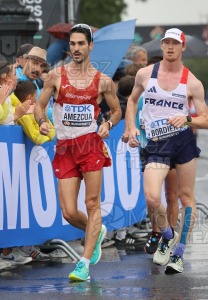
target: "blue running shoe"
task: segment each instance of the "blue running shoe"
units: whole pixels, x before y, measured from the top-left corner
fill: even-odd
[[[89,273],[89,269],[88,269],[83,261],[79,261],[76,265],[76,267],[74,271],[69,274],[69,277],[70,281],[77,281],[81,282],[86,281],[90,279]]]
[[[90,265],[94,265],[98,263],[101,257],[102,252],[101,248],[101,244],[103,240],[106,235],[107,230],[105,226],[106,225],[102,225],[101,227],[101,231],[100,233],[94,249],[90,262]]]

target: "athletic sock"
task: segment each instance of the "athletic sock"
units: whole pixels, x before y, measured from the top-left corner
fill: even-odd
[[[177,255],[181,257],[183,260],[183,254],[185,249],[185,245],[180,243],[178,243],[174,252],[173,255]]]
[[[169,240],[170,239],[172,239],[174,237],[174,233],[171,227],[169,225],[167,228],[163,229],[161,229],[162,237]]]
[[[89,269],[90,260],[84,257],[83,258],[82,256],[80,261],[84,262],[86,267]]]

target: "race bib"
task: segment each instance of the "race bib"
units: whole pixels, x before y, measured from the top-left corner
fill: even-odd
[[[175,128],[174,126],[167,124],[167,119],[159,119],[161,120],[156,120],[152,122],[151,121],[150,128],[148,135],[148,139],[158,138],[163,136],[164,137],[170,137],[180,132],[181,130],[181,128]]]
[[[91,124],[94,118],[94,106],[90,104],[75,105],[71,104],[63,104],[62,118],[62,122],[64,126],[79,127],[89,127]]]
[[[139,114],[139,122],[141,129],[145,130],[145,125],[142,112],[140,109]]]

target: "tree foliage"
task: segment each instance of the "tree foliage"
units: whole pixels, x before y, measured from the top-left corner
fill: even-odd
[[[208,79],[207,81],[208,75],[208,59],[206,58],[198,58],[194,57],[196,58],[185,59],[184,61],[184,65],[188,67],[193,74],[201,81],[203,85],[205,90],[206,96],[208,99]]]
[[[80,0],[79,13],[79,18],[80,22],[88,24],[94,27],[101,28],[107,25],[121,21],[121,16],[123,12],[124,14],[126,7],[127,9],[127,5],[124,0]]]

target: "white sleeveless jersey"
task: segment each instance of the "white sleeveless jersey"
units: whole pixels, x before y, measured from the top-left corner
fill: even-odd
[[[146,135],[147,139],[161,139],[165,138],[170,137],[177,134],[181,131],[187,128],[187,127],[176,128],[170,125],[167,125],[167,118],[170,118],[174,116],[187,116],[189,112],[188,100],[187,91],[187,82],[189,70],[185,67],[183,67],[182,77],[178,86],[174,90],[170,91],[166,91],[160,88],[158,84],[157,77],[160,63],[156,63],[153,68],[151,76],[149,80],[145,89],[144,96],[144,101],[143,105],[142,114],[145,125]]]

